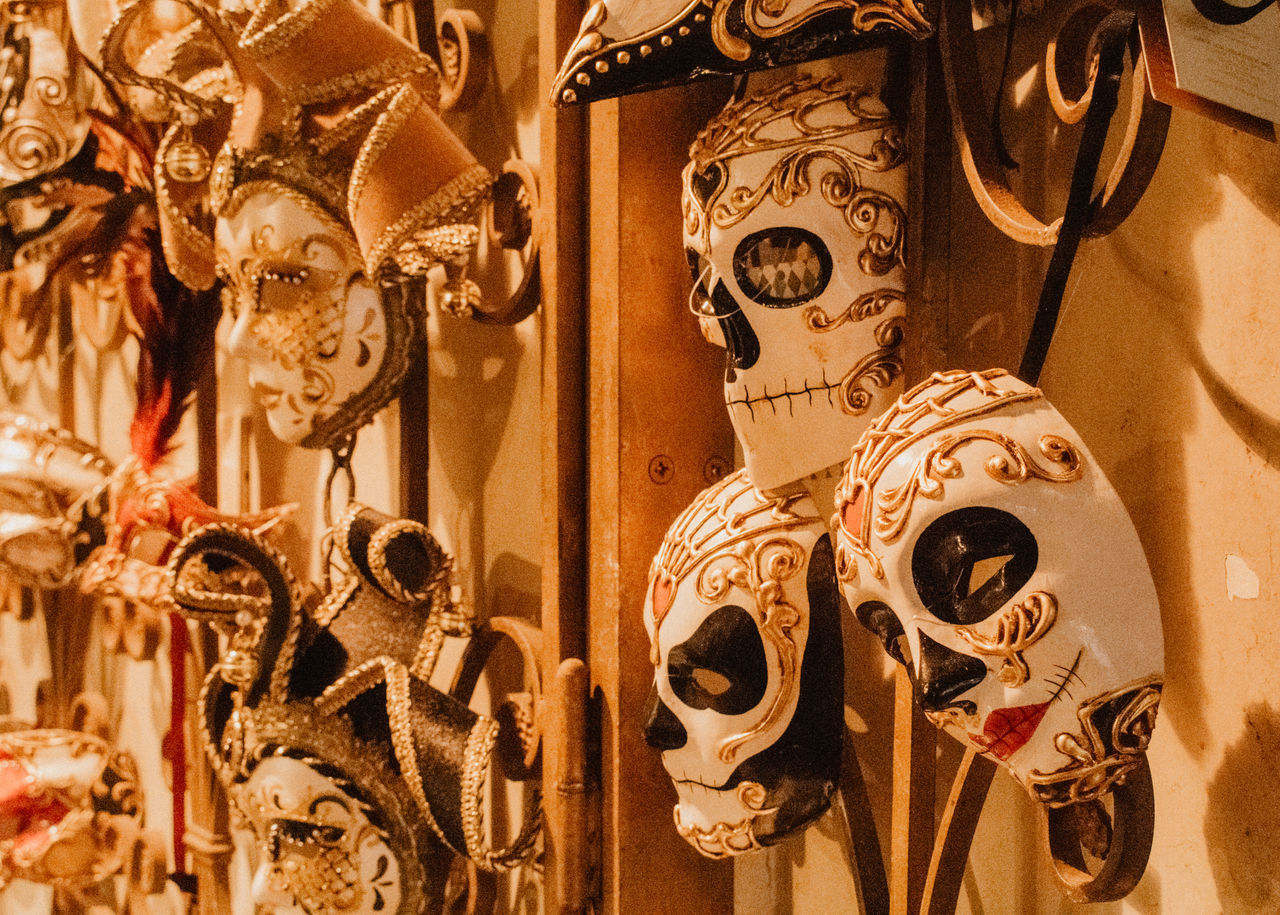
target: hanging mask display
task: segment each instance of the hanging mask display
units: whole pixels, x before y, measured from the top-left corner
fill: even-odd
[[[491,177],[438,117],[439,77],[434,64],[352,0],[310,0],[283,12],[264,4],[238,29],[214,11],[200,9],[202,26],[220,35],[246,99],[235,106],[226,140],[208,175],[210,206],[216,219],[213,256],[234,321],[230,351],[249,362],[250,382],[277,438],[306,447],[331,448],[340,445],[396,396],[422,331],[426,271],[439,264],[447,269],[442,306],[465,311],[479,294],[463,273],[479,235],[476,218],[490,191]],[[141,76],[123,57],[130,17],[124,16],[104,41],[104,62],[117,79],[160,87],[196,117],[226,109],[171,84]],[[202,149],[189,131],[168,137],[167,160],[179,170]],[[194,226],[173,214],[161,224]]]
[[[450,561],[421,524],[391,519],[354,504],[331,533],[347,568],[318,602],[306,600],[285,559],[258,536],[222,524],[195,531],[178,546],[169,567],[173,601],[185,616],[210,622],[229,637],[228,648],[205,682],[199,713],[206,751],[236,810],[258,839],[258,863],[253,882],[256,902],[315,911],[415,913],[439,908],[450,848],[489,870],[511,867],[528,855],[536,835],[537,817],[509,849],[495,850],[485,845],[484,786],[498,725],[427,684],[447,603]]]
[[[678,832],[703,855],[718,859],[771,845],[809,824],[828,808],[839,779],[843,717],[843,656],[832,544],[824,520],[807,494],[765,498],[740,470],[700,494],[672,525],[652,566],[644,613],[656,673],[645,716],[645,735],[674,781],[679,801],[673,812]]]
[[[0,733],[0,888],[17,878],[67,888],[86,888],[116,873],[129,864],[128,857],[140,833],[143,807],[136,766],[129,754],[116,750],[98,737],[75,731],[48,729],[25,729]]]
[[[845,597],[858,620],[882,639],[889,654],[908,668],[926,716],[1009,770],[1037,800],[1054,808],[1099,798],[1144,762],[1160,699],[1163,663],[1162,632],[1155,588],[1136,531],[1116,493],[1078,436],[1039,391],[1001,371],[937,373],[878,418],[856,445],[837,496],[838,530],[837,567]]]
[[[933,4],[904,0],[632,0],[596,0],[585,13],[578,34],[564,58],[552,89],[552,99],[559,105],[593,101],[711,76],[741,73],[834,56],[879,43],[894,33],[922,39],[932,33]]]
[[[902,253],[905,230],[906,150],[902,130],[878,99],[877,89],[851,85],[835,77],[805,77],[729,105],[699,133],[683,175],[684,242],[694,277],[694,308],[701,321],[716,320],[728,353],[724,397],[753,482],[768,492],[845,460],[850,443],[900,391],[902,327],[905,307]]]
[[[0,561],[6,573],[27,586],[50,589],[66,586],[93,550],[105,543],[109,496],[107,491],[113,468],[109,460],[91,446],[63,431],[22,414],[0,413]]]

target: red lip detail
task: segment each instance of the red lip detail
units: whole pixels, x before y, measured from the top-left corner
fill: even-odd
[[[997,709],[991,712],[984,721],[982,736],[971,736],[971,741],[982,751],[1004,761],[1028,742],[1042,720],[1049,706],[1048,702],[1039,704]]]

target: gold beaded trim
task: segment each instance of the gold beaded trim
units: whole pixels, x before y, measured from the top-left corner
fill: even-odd
[[[347,189],[348,217],[354,226],[356,208],[362,196],[369,170],[404,126],[417,107],[422,98],[411,87],[401,86],[395,90],[384,111],[380,113],[361,147],[353,165]]]
[[[297,8],[270,22],[265,22],[272,13],[273,3],[259,3],[247,22],[239,44],[243,50],[252,52],[264,59],[275,55],[297,40],[327,12],[346,0],[304,0]]]
[[[191,249],[202,263],[216,264],[213,241],[210,235],[197,227],[173,201],[169,189],[169,177],[164,162],[169,148],[183,129],[183,124],[174,124],[168,129],[157,148],[154,169],[155,192],[157,208],[164,214],[161,224],[161,244],[169,270],[181,283],[191,289],[199,291],[210,289],[214,282],[213,270],[206,273],[195,268],[190,261],[191,255],[177,246]]]
[[[491,190],[493,178],[486,169],[478,163],[466,169],[424,200],[405,213],[390,226],[383,230],[366,255],[366,268],[371,276],[385,262],[398,254],[401,249],[413,250],[414,236],[424,228],[436,228],[444,225],[473,222],[479,209]]]
[[[381,90],[391,85],[405,81],[412,77],[426,75],[430,77],[425,97],[435,110],[439,103],[432,103],[433,98],[438,99],[440,81],[438,68],[426,54],[414,53],[408,55],[387,58],[355,72],[340,74],[310,85],[297,87],[288,93],[290,101],[301,106],[323,103],[353,96],[359,92]]]

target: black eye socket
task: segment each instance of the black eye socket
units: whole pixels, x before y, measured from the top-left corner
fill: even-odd
[[[823,292],[830,281],[832,270],[832,258],[825,243],[814,233],[797,227],[776,227],[749,234],[736,247],[733,262],[734,275],[743,293],[756,303],[770,308],[790,308],[808,302]]]
[[[1030,579],[1038,564],[1038,547],[1034,536],[1024,523],[1010,513],[990,507],[969,507],[945,514],[931,523],[919,537],[912,555],[913,580],[921,601],[930,613],[941,621],[955,625],[970,625],[986,619],[1002,608]]]
[[[907,646],[905,632],[897,616],[887,604],[874,600],[861,603],[854,611],[855,617],[861,625],[879,637],[887,653],[900,664],[906,665],[909,652]]]
[[[763,698],[768,679],[767,665],[760,633],[752,617],[741,607],[727,604],[711,613],[688,640],[672,648],[668,655],[667,676],[673,692],[685,705],[695,709],[710,709],[724,715],[742,714],[754,708]]]

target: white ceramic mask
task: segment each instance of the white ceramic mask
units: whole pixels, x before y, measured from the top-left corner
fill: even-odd
[[[259,841],[259,861],[253,877],[252,895],[260,913],[349,913],[353,915],[399,912],[401,898],[399,864],[381,832],[371,822],[360,802],[330,778],[298,759],[276,756],[261,760],[244,784],[237,789],[237,800]]]
[[[891,655],[909,667],[920,703],[932,721],[1001,763],[1039,800],[1053,807],[1098,798],[1141,762],[1155,720],[1162,682],[1163,642],[1155,588],[1136,531],[1119,498],[1080,438],[1040,392],[1001,371],[935,374],[878,418],[857,444],[838,493],[837,567],[844,594],[859,621],[881,637]]]
[[[932,32],[929,21],[915,0],[660,0],[597,0],[587,11],[553,86],[552,97],[557,104],[588,102],[717,74],[739,73],[843,54],[879,39],[867,37],[870,31],[897,30],[919,38]]]
[[[767,492],[845,460],[850,443],[900,391],[902,324],[904,310],[902,246],[905,229],[906,152],[901,130],[878,99],[876,89],[853,86],[833,78],[803,78],[728,106],[698,136],[683,176],[684,240],[695,280],[694,307],[701,317],[716,315],[728,354],[724,397],[753,482]]]
[[[646,713],[645,739],[658,750],[679,796],[674,815],[678,831],[704,856],[719,858],[770,845],[812,821],[826,809],[839,777],[843,668],[833,550],[824,522],[807,494],[766,499],[741,470],[700,494],[672,525],[653,564],[644,613],[656,674]]]
[[[264,184],[260,190],[245,197],[232,216],[218,219],[216,230],[217,258],[235,319],[229,342],[231,354],[248,362],[251,387],[265,409],[271,432],[284,442],[324,446],[331,426],[360,426],[368,416],[345,418],[343,413],[359,413],[354,404],[372,397],[380,408],[392,395],[391,389],[382,394],[371,390],[382,375],[388,354],[387,312],[378,289],[365,278],[360,252],[348,230],[298,193]]]

